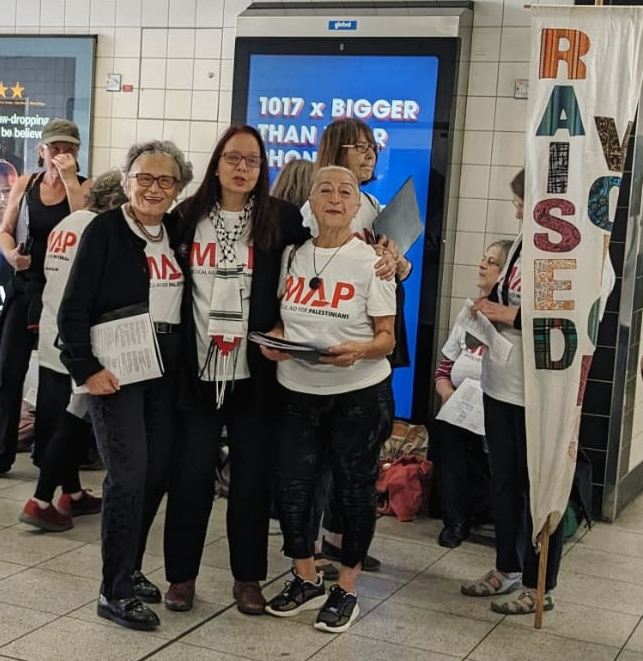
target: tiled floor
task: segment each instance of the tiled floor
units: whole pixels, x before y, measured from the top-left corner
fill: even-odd
[[[198,600],[192,613],[172,613],[159,607],[162,627],[152,634],[125,630],[95,616],[95,605],[100,575],[99,516],[80,518],[74,530],[58,534],[42,534],[16,521],[20,508],[33,491],[36,472],[26,455],[21,455],[13,472],[0,480],[0,658],[30,661],[129,661],[147,659],[158,661],[282,661],[383,661],[391,659],[406,661],[643,661],[643,498],[631,506],[615,525],[599,524],[567,545],[554,612],[545,614],[544,629],[535,631],[532,616],[507,618],[491,612],[488,600],[461,597],[458,591],[459,579],[478,576],[492,566],[493,552],[488,546],[466,542],[460,549],[446,550],[436,544],[438,522],[426,519],[404,524],[388,517],[380,520],[371,552],[383,560],[382,571],[360,579],[360,619],[345,635],[329,635],[312,629],[313,612],[289,620],[243,616],[233,607],[222,503],[216,503],[197,587]],[[152,531],[144,572],[165,588],[162,564],[162,525],[160,519]],[[270,576],[265,592],[270,597],[280,589],[290,563],[281,556],[279,537],[271,537]],[[84,473],[85,484],[100,491],[101,473]]]

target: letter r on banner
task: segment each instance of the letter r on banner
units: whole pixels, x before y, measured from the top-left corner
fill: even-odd
[[[590,49],[590,41],[588,35],[578,30],[568,29],[552,29],[543,29],[541,39],[539,78],[558,78],[559,61],[565,61],[567,65],[567,79],[586,79],[586,66],[581,59]],[[567,48],[561,49],[562,39],[568,43]]]

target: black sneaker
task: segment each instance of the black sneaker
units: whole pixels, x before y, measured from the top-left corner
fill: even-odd
[[[108,600],[105,596],[101,594],[97,606],[97,614],[101,617],[108,619],[122,626],[133,629],[150,631],[156,629],[160,624],[160,620],[154,611],[153,611],[146,606],[136,597],[125,598],[116,600]]]
[[[314,625],[315,628],[324,631],[334,633],[340,633],[346,631],[356,619],[359,614],[359,608],[356,595],[347,592],[338,585],[334,585],[330,589],[328,598],[320,610]]]
[[[324,538],[322,538],[322,546],[321,550],[324,556],[328,559],[335,562],[341,562],[341,548],[334,545],[329,542]],[[362,570],[368,572],[373,572],[378,571],[381,567],[381,561],[373,556],[366,555],[362,563]]]
[[[140,601],[148,603],[160,603],[162,599],[162,596],[159,588],[146,578],[142,572],[136,570],[132,575],[132,580],[134,584],[134,592],[136,596]]]
[[[265,611],[279,617],[289,617],[297,615],[300,611],[318,609],[324,602],[326,598],[323,576],[318,576],[318,582],[314,583],[305,580],[293,572],[294,579],[286,581],[284,589],[267,603]]]

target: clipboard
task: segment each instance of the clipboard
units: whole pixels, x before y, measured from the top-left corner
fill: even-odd
[[[373,228],[377,236],[385,236],[395,242],[401,254],[405,255],[414,243],[422,234],[424,230],[412,177],[409,176],[391,200],[373,222]]]

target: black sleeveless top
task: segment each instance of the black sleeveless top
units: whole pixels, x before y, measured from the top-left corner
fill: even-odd
[[[40,188],[43,177],[43,172],[36,177],[33,184],[26,193],[29,212],[29,235],[33,242],[30,253],[32,258],[30,267],[28,271],[30,279],[45,282],[44,267],[48,236],[52,229],[62,220],[71,213],[69,203],[66,197],[59,203],[52,205],[46,205],[41,201]],[[87,178],[77,175],[78,183],[82,184]]]

